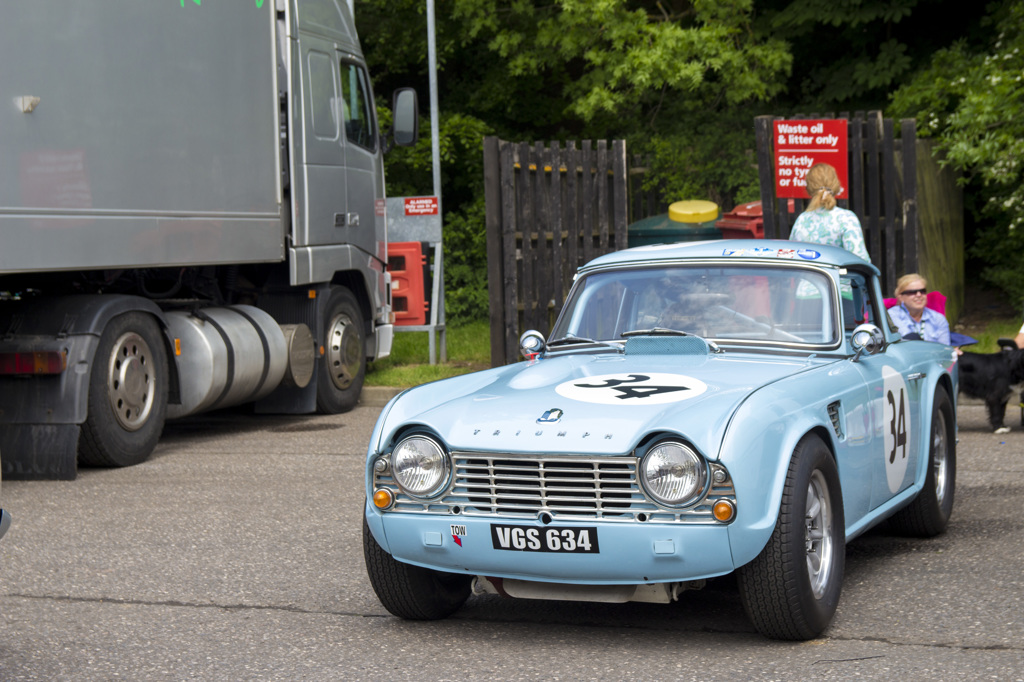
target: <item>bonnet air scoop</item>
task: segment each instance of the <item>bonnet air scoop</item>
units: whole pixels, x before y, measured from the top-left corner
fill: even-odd
[[[706,358],[709,354],[709,345],[707,341],[698,336],[647,335],[630,337],[625,344],[625,354],[639,356],[663,355],[686,356]]]

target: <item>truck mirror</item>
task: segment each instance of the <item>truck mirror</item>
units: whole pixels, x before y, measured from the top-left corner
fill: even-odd
[[[415,144],[418,138],[418,103],[416,91],[412,88],[400,88],[394,92],[393,101],[393,136],[395,144],[402,146],[411,146]]]

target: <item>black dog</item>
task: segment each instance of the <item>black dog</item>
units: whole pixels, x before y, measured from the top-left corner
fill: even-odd
[[[1024,383],[1024,349],[987,354],[964,352],[959,359],[959,389],[961,393],[985,401],[990,423],[995,433],[1006,433],[1011,430],[1003,424],[1007,401],[1019,386],[1014,386]]]

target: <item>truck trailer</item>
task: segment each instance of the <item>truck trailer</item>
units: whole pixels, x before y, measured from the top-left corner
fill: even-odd
[[[0,448],[4,478],[74,479],[78,465],[127,466],[146,460],[159,440],[165,420],[252,402],[256,412],[284,414],[337,413],[353,408],[360,395],[367,361],[389,355],[393,336],[382,154],[394,144],[413,145],[418,135],[416,92],[406,88],[393,93],[394,124],[386,135],[378,127],[374,95],[351,14],[345,3],[332,0],[255,0],[228,2],[188,0],[35,0],[21,5],[0,26],[0,264]]]

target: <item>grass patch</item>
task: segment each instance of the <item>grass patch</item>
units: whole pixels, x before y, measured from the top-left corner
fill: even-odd
[[[440,363],[440,335],[435,333],[437,365],[429,365],[429,332],[396,332],[391,356],[368,364],[365,382],[366,386],[384,386],[406,388],[441,379],[490,368],[490,330],[488,321],[484,320],[453,327],[448,325],[446,332],[447,342],[447,362]]]
[[[979,343],[964,347],[964,350],[976,353],[994,353],[1001,350],[997,342],[999,338],[1014,338],[1020,330],[1020,322],[1016,319],[997,319],[987,324],[982,332],[975,330],[965,333],[977,339]]]

